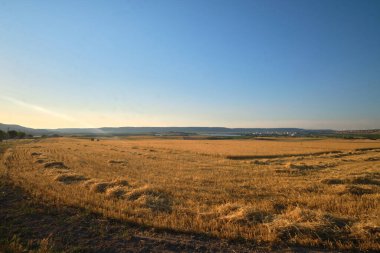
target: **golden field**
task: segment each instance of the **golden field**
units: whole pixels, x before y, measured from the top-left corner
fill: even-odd
[[[60,205],[76,206],[111,217],[156,227],[196,233],[203,233],[222,238],[241,239],[260,245],[288,245],[345,250],[380,250],[380,141],[362,140],[276,138],[269,140],[189,140],[134,137],[136,138],[90,140],[77,138],[55,138],[35,140],[17,143],[7,150],[2,159],[2,170],[14,182],[39,199]]]

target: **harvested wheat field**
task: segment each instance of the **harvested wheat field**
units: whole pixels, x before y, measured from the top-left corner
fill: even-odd
[[[371,140],[314,139],[232,140],[195,140],[163,139],[145,138],[103,139],[99,142],[76,138],[53,138],[36,140],[15,144],[5,152],[2,163],[3,169],[13,182],[39,200],[66,206],[78,207],[107,217],[151,227],[173,231],[207,235],[223,239],[238,239],[247,244],[272,247],[296,247],[332,250],[349,250],[376,251],[380,249],[380,142]]]

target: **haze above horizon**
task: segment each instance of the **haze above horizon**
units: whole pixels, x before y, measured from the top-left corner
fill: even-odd
[[[294,127],[312,129],[361,129],[380,128],[380,1],[272,1],[115,1],[19,1],[3,0],[0,4],[0,122],[36,128],[49,128],[121,126],[210,126],[233,127]]]

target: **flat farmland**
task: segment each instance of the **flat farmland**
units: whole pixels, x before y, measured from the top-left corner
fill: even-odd
[[[38,199],[61,205],[74,206],[112,218],[161,229],[181,232],[203,234],[225,239],[238,239],[256,245],[278,245],[321,248],[339,250],[380,250],[380,142],[371,140],[303,139],[291,138],[263,140],[189,140],[133,137],[121,139],[102,139],[98,141],[76,138],[52,138],[36,140],[15,144],[5,151],[2,161],[2,170],[12,181]]]

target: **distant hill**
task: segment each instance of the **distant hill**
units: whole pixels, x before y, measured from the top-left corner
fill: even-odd
[[[49,130],[45,129],[36,129],[25,127],[19,125],[11,124],[4,124],[0,123],[0,130],[4,131],[13,130],[24,132],[28,134],[37,135],[44,135],[53,134],[53,132]]]
[[[235,128],[213,127],[105,127],[101,128],[75,128],[55,129],[56,132],[65,134],[69,133],[74,134],[85,134],[87,133],[100,134],[162,134],[176,133],[199,134],[247,134],[257,132],[297,132],[302,131],[302,129],[294,128],[275,128],[271,129],[259,128]]]
[[[18,125],[2,124],[0,122],[0,129],[4,131],[11,130],[22,131],[29,134],[36,135],[50,135],[54,134],[67,135],[122,135],[145,134],[181,134],[185,135],[187,134],[210,135],[244,135],[248,134],[259,135],[288,135],[327,134],[336,133],[332,130],[309,130],[298,128],[236,128],[214,127],[113,127],[91,128],[70,128],[48,129],[37,129],[29,128]]]

